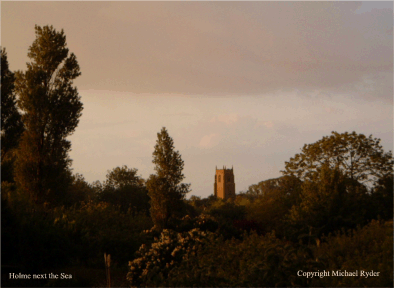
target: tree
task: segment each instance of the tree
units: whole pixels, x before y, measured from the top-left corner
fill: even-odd
[[[81,174],[77,173],[77,174],[71,176],[72,181],[67,194],[67,198],[64,204],[73,205],[78,203],[80,205],[84,203],[84,202],[88,202],[92,200],[95,200],[95,192],[93,188],[90,184],[86,182],[85,178]]]
[[[138,169],[132,169],[134,168],[129,169],[125,164],[124,166],[114,168],[112,171],[108,171],[108,174],[106,175],[107,179],[104,183],[104,189],[108,187],[113,187],[111,188],[118,189],[127,186],[134,186],[143,187],[144,185],[144,180],[138,176],[137,175]]]
[[[327,234],[343,228],[354,228],[358,225],[364,225],[368,220],[368,202],[370,202],[370,195],[366,193],[367,189],[364,185],[348,178],[338,169],[330,169],[327,165],[323,165],[318,173],[314,175],[312,180],[306,179],[302,185],[302,189],[300,197],[300,202],[295,204],[290,211],[289,220],[298,236],[303,232],[312,236],[319,236],[322,234]]]
[[[52,203],[61,202],[72,180],[70,170],[71,160],[68,155],[72,144],[65,138],[72,134],[78,124],[82,109],[82,105],[77,89],[73,85],[73,80],[81,75],[79,66],[73,53],[68,57],[69,51],[66,45],[66,37],[62,29],[60,33],[51,26],[35,26],[36,39],[29,48],[28,57],[32,60],[27,65],[27,72],[17,71],[16,90],[19,96],[18,104],[23,113],[22,119],[26,129],[23,134],[17,154],[16,173],[17,183],[21,189],[27,193],[35,203],[40,204],[47,202]]]
[[[178,151],[174,151],[174,145],[173,140],[169,135],[165,127],[163,127],[160,133],[157,134],[158,138],[156,143],[152,161],[155,165],[156,175],[151,175],[147,182],[148,193],[151,200],[151,216],[154,223],[159,229],[167,228],[169,219],[172,217],[176,218],[183,208],[183,201],[186,195],[189,191],[190,184],[181,183],[184,178],[182,171],[184,166],[184,163]]]
[[[394,192],[393,185],[394,179],[393,174],[385,176],[384,178],[379,179],[375,186],[373,191],[372,198],[374,203],[376,215],[378,215],[383,219],[388,220],[393,219],[393,190]]]
[[[311,179],[320,171],[322,166],[325,165],[332,169],[338,168],[346,177],[364,184],[371,186],[386,175],[393,173],[393,159],[391,151],[385,153],[378,138],[366,137],[365,135],[354,132],[350,133],[346,132],[341,134],[333,131],[331,136],[327,136],[313,144],[306,144],[302,149],[302,153],[297,154],[287,162],[285,162],[285,171],[280,171],[286,175],[295,175],[302,180]]]
[[[115,168],[111,171],[108,170],[107,179],[103,184],[102,191],[99,195],[100,200],[114,205],[120,208],[122,212],[126,212],[130,209],[133,214],[134,215],[140,212],[148,214],[149,210],[149,199],[145,185],[145,181],[137,175],[138,170],[133,168],[129,169],[125,164],[124,166]]]
[[[248,206],[248,218],[254,220],[258,221],[267,232],[275,230],[276,234],[281,236],[287,231],[285,220],[289,213],[293,205],[297,205],[299,203],[302,183],[297,177],[286,175],[278,178],[262,181],[257,184],[250,186],[245,195],[253,195],[255,199],[253,203]]]
[[[299,189],[302,182],[298,178],[293,176],[288,176],[286,175],[281,177],[270,179],[262,181],[257,184],[251,185],[246,192],[245,195],[250,195],[255,198],[268,196],[281,193],[282,197],[295,198],[299,195]]]
[[[21,135],[23,131],[23,125],[21,117],[16,105],[15,84],[14,86],[15,78],[14,73],[10,72],[5,48],[3,48],[1,52],[1,175],[1,180],[4,181],[13,182],[12,168],[14,160],[13,153],[18,144]]]

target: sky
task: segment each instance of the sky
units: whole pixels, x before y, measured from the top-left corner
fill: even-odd
[[[74,83],[78,89],[84,108],[78,127],[69,138],[72,144],[71,156],[73,173],[81,173],[89,183],[97,180],[104,181],[109,170],[122,165],[137,169],[140,176],[146,179],[155,172],[152,157],[158,131],[166,127],[185,163],[184,169],[185,183],[191,183],[191,195],[206,197],[213,194],[215,167],[234,167],[236,192],[246,191],[249,186],[264,180],[281,176],[286,161],[301,151],[302,145],[313,143],[335,131],[340,133],[353,131],[380,138],[385,151],[393,150],[393,2],[7,2],[1,1],[1,46],[6,48],[11,71],[26,70],[28,48],[35,39],[34,25],[53,25],[56,30],[64,29],[69,50],[76,55],[82,74]]]

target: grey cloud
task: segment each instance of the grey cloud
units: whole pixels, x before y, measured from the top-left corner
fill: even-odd
[[[344,93],[367,99],[379,99],[392,102],[393,89],[392,82],[393,68],[393,24],[392,9],[373,9],[373,4],[369,3],[368,9],[362,13],[357,12],[363,7],[360,2],[119,2],[97,3],[62,2],[36,5],[41,11],[34,11],[34,4],[29,4],[29,11],[24,11],[20,21],[33,17],[38,18],[44,6],[46,15],[51,11],[62,14],[57,20],[55,15],[51,15],[52,19],[75,41],[76,53],[81,64],[83,75],[78,82],[79,89],[113,90],[137,93],[174,93],[188,95],[222,96],[257,95],[280,90],[287,91],[297,89],[306,93],[316,90],[326,93]],[[24,6],[16,3],[5,3],[2,13],[13,13],[16,18]],[[73,24],[66,21],[72,14]]]
[[[341,87],[348,87],[344,92],[361,94],[354,85],[368,75],[381,72],[392,73],[392,33],[388,32],[392,26],[392,12],[388,9],[375,10],[361,14],[354,13],[359,4],[309,2],[303,3],[259,3],[182,3],[160,4],[161,11],[155,4],[143,5],[145,10],[133,21],[126,17],[118,16],[135,37],[132,45],[140,48],[131,47],[129,56],[133,63],[125,66],[133,71],[129,84],[123,85],[122,89],[131,89],[135,92],[225,95],[260,94],[281,89],[302,89],[342,90]],[[392,90],[392,86],[382,85],[377,81],[376,97],[387,98],[391,96],[378,90]],[[116,15],[128,14],[132,7],[125,9],[130,3],[125,3],[125,8],[117,7]],[[133,50],[139,53],[133,56]]]

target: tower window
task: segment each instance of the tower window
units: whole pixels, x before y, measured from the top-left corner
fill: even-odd
[[[221,175],[219,175],[218,180],[218,182],[221,182]]]

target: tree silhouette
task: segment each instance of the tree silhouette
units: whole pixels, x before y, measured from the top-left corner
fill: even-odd
[[[149,199],[144,179],[143,179],[137,175],[138,170],[134,168],[128,168],[125,164],[124,166],[115,168],[108,172],[107,179],[103,184],[102,190],[99,194],[99,200],[112,204],[120,208],[122,212],[126,212],[129,210],[135,215],[139,213],[149,214]]]
[[[285,170],[281,171],[286,175],[294,175],[298,177],[302,180],[308,179],[310,180],[320,172],[322,165],[327,165],[328,168],[333,169],[337,168],[346,176],[351,179],[370,186],[378,180],[385,176],[393,173],[393,159],[391,151],[385,153],[380,143],[380,139],[366,136],[355,132],[349,133],[348,132],[340,134],[333,131],[331,136],[327,136],[313,144],[304,145],[302,149],[302,153],[297,154],[287,162],[285,162]]]
[[[28,57],[32,60],[27,65],[27,72],[17,71],[16,90],[19,96],[18,104],[23,113],[22,119],[26,129],[23,133],[17,155],[16,176],[17,182],[21,189],[27,193],[35,203],[40,204],[47,202],[61,202],[61,198],[64,196],[71,181],[69,167],[72,160],[67,156],[72,144],[65,138],[74,132],[81,116],[82,106],[77,90],[73,85],[73,80],[81,75],[79,66],[73,53],[69,56],[64,31],[58,32],[51,26],[35,26],[36,39],[29,48]]]
[[[338,169],[330,169],[327,165],[323,165],[319,173],[314,175],[314,179],[305,181],[302,186],[299,204],[295,203],[291,209],[289,217],[290,223],[296,228],[297,234],[304,232],[313,235],[327,234],[344,228],[354,228],[358,225],[365,225],[368,220],[368,215],[370,196],[367,192],[367,188],[362,184],[354,180],[350,179]]]
[[[14,150],[17,146],[21,135],[23,131],[23,125],[21,117],[16,105],[15,84],[14,86],[15,78],[14,73],[10,72],[5,48],[3,48],[1,52],[1,181],[13,182],[12,169],[14,158]]]
[[[106,175],[107,179],[104,183],[104,189],[108,187],[110,187],[114,189],[119,189],[126,186],[134,186],[143,187],[144,185],[144,180],[140,177],[137,175],[138,169],[133,168],[129,168],[125,165],[121,167],[117,167],[108,172],[107,177]]]
[[[189,190],[190,184],[181,183],[184,178],[182,171],[184,166],[184,163],[178,151],[174,151],[173,139],[169,135],[165,127],[163,127],[160,133],[157,134],[158,137],[153,154],[153,162],[155,165],[156,175],[151,175],[147,182],[148,193],[151,200],[151,216],[154,223],[159,230],[167,227],[169,219],[172,217],[176,218],[180,214],[183,207],[182,202]]]

